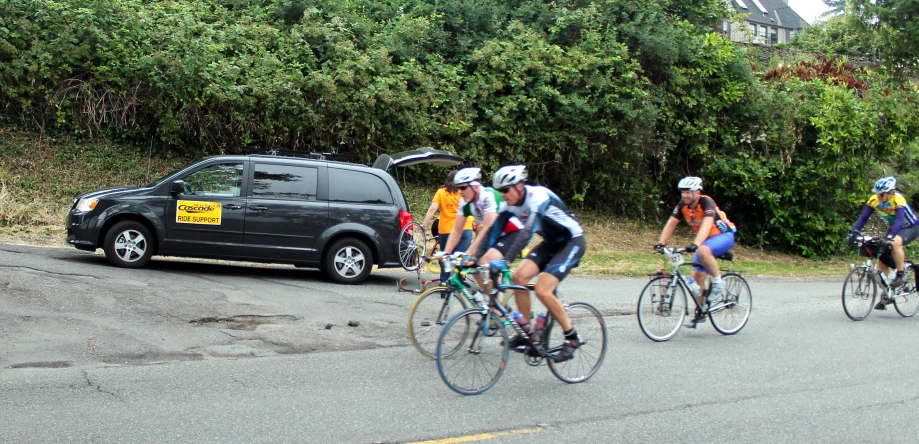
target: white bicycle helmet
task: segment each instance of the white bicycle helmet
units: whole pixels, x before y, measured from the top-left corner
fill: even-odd
[[[678,189],[683,190],[687,190],[696,191],[702,189],[702,180],[700,177],[692,176],[687,176],[680,180],[678,184]]]
[[[496,189],[502,188],[508,186],[514,185],[521,182],[525,182],[527,178],[527,174],[526,167],[522,165],[509,165],[501,168],[495,172],[493,179],[493,187]]]
[[[477,167],[468,167],[470,168],[465,168],[458,171],[454,178],[454,184],[458,185],[463,184],[470,183],[474,181],[481,181],[482,176],[481,173],[481,169]]]
[[[875,184],[872,191],[876,194],[893,191],[896,187],[896,179],[891,176],[887,176],[889,177],[884,177],[878,180]]]

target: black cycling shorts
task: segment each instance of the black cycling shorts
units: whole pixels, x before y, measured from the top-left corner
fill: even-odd
[[[518,230],[504,235],[497,239],[497,241],[489,248],[498,250],[502,255],[503,258],[509,262],[513,262],[516,258],[506,258],[506,254],[511,245],[513,245],[519,235],[520,231]]]
[[[919,225],[915,225],[902,229],[898,232],[897,236],[901,237],[902,241],[902,246],[904,247],[919,238]],[[885,251],[880,254],[878,258],[880,261],[889,267],[894,268],[895,264],[890,249],[885,249]]]
[[[569,274],[571,270],[579,265],[580,258],[582,257],[586,249],[586,242],[583,235],[570,239],[564,243],[559,243],[543,241],[528,254],[525,258],[535,262],[541,272],[549,273],[557,278],[561,281]]]

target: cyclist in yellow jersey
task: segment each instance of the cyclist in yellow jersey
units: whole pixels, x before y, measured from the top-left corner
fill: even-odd
[[[878,179],[873,188],[873,194],[866,204],[863,211],[846,240],[850,244],[854,243],[856,232],[862,229],[872,214],[876,211],[889,226],[887,233],[881,240],[881,246],[878,267],[886,276],[891,266],[896,266],[896,276],[890,283],[890,287],[899,287],[905,283],[903,277],[905,258],[903,247],[919,237],[919,221],[904,197],[896,191],[896,179],[891,176]],[[891,301],[885,298],[874,307],[879,310],[884,310]]]

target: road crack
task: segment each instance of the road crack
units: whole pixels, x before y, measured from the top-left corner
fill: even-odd
[[[49,274],[61,276],[78,277],[90,278],[94,279],[98,279],[97,277],[89,275],[80,274],[62,273],[43,270],[31,267],[0,264],[0,268],[3,268],[17,270],[23,270],[21,269],[30,270],[36,272]]]
[[[82,372],[88,387],[92,388],[101,393],[106,394],[113,397],[119,401],[124,402],[122,398],[116,394],[112,392],[108,391],[102,389],[101,384],[96,384],[91,380],[87,371],[83,370]]]

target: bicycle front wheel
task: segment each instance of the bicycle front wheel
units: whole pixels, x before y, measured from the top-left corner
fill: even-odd
[[[442,285],[429,288],[419,295],[410,309],[408,321],[408,334],[413,345],[419,353],[431,359],[435,358],[437,342],[443,327],[451,316],[467,308],[468,304],[466,300],[448,287]],[[456,350],[445,352],[451,354]]]
[[[479,308],[470,308],[458,314],[446,324],[438,341],[436,355],[437,369],[444,383],[452,390],[463,395],[475,395],[485,392],[495,384],[504,373],[510,350],[508,334],[503,323],[499,322],[491,326],[494,315],[487,310]]]
[[[721,301],[715,305],[714,310],[708,314],[714,328],[723,335],[733,335],[740,331],[748,321],[752,308],[752,295],[748,284],[741,276],[735,273],[727,273],[722,276],[724,287],[724,294]]]
[[[894,297],[894,305],[897,312],[904,317],[913,317],[919,310],[919,290],[917,287],[913,269],[909,269],[906,273],[904,286],[898,289],[899,293]]]
[[[671,288],[671,284],[674,276],[661,276],[653,279],[645,286],[639,298],[637,308],[637,316],[639,324],[643,332],[648,338],[658,342],[666,341],[672,338],[679,330],[685,318],[687,310],[687,299],[686,292],[682,285],[677,285]]]
[[[591,305],[579,302],[571,304],[567,309],[568,315],[581,340],[581,345],[575,350],[574,355],[570,360],[558,363],[551,359],[547,360],[549,368],[558,379],[568,383],[579,383],[585,381],[594,375],[603,363],[607,349],[607,333],[605,321],[601,313]],[[565,340],[561,326],[556,322],[551,322],[545,333],[548,353],[556,353],[561,347]],[[551,334],[557,330],[556,338]]]
[[[870,313],[874,306],[877,295],[877,285],[871,277],[866,267],[862,266],[854,269],[847,275],[842,292],[842,302],[845,313],[852,321],[859,321],[865,319]]]
[[[421,259],[425,256],[427,247],[424,229],[421,224],[414,222],[409,222],[401,231],[399,237],[399,254],[400,262],[404,269],[408,271],[416,271],[421,265]]]

